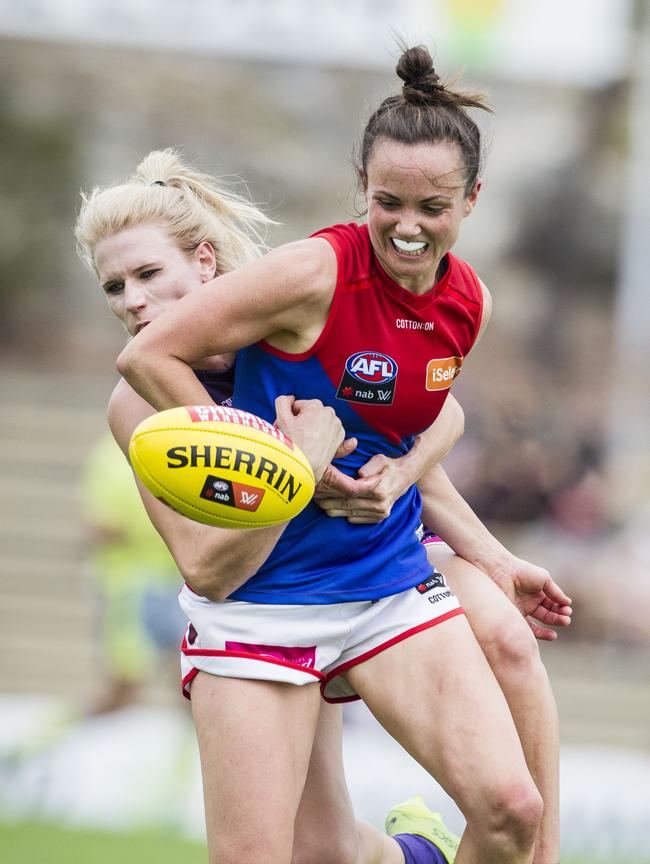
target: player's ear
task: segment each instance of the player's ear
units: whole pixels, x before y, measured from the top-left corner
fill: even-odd
[[[217,276],[217,266],[216,255],[213,245],[208,241],[204,241],[195,248],[193,255],[194,262],[198,266],[202,282],[206,282],[211,280]]]
[[[465,200],[463,211],[463,217],[470,215],[473,210],[478,198],[479,193],[482,186],[482,179],[477,179],[471,192]]]

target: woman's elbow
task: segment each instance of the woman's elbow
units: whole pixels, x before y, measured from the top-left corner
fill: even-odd
[[[195,593],[213,602],[223,602],[229,593],[223,588],[222,581],[219,574],[215,572],[214,568],[209,570],[195,562],[194,564],[184,564],[178,567],[185,582],[191,589]]]
[[[234,562],[228,560],[228,556],[222,552],[217,556],[202,554],[200,550],[193,549],[188,545],[180,555],[175,555],[176,563],[185,582],[194,592],[214,602],[222,602],[229,596],[234,588],[246,581],[253,573],[248,574]],[[233,575],[241,572],[241,579],[234,581]]]
[[[131,339],[118,356],[116,363],[117,369],[121,376],[131,383],[143,374],[146,364],[145,354],[137,343],[137,339]]]

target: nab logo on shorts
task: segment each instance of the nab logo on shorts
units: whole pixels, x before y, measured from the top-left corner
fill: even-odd
[[[354,354],[347,358],[342,378],[337,393],[337,398],[348,401],[366,404],[391,405],[394,397],[398,367],[397,362],[387,355],[379,352],[363,351]]]
[[[423,594],[427,593],[435,588],[443,588],[447,587],[444,575],[436,571],[431,577],[424,582],[417,584],[415,587],[419,594]]]

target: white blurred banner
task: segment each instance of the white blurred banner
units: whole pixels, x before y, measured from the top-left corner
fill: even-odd
[[[626,74],[633,0],[427,0],[20,0],[0,0],[0,37],[106,43],[280,62],[388,68],[397,52],[396,41],[401,38],[411,45],[421,41],[444,56],[446,69],[455,64],[500,77],[532,81],[570,83],[580,86],[599,86]]]

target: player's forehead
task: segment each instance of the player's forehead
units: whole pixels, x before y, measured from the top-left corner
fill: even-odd
[[[135,269],[145,263],[149,263],[157,260],[170,261],[181,255],[180,246],[170,234],[166,227],[157,223],[146,223],[126,227],[115,233],[107,236],[98,241],[95,250],[95,262],[101,279],[109,278],[112,270],[121,271]]]
[[[464,170],[462,152],[456,143],[447,141],[409,145],[387,139],[381,139],[374,145],[368,165],[368,186],[374,190],[385,191],[390,194],[399,193],[412,195],[423,200],[437,196],[449,197],[455,190],[464,186]]]

